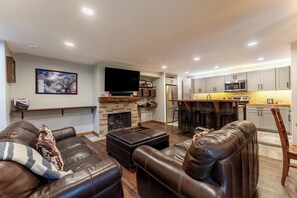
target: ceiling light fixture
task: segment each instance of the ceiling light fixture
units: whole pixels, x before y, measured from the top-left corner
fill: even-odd
[[[266,59],[264,57],[260,57],[256,59],[259,61],[262,61]]]
[[[74,47],[74,43],[70,42],[65,42],[64,44],[71,47]]]
[[[216,69],[220,68],[220,66],[214,66],[214,69]]]
[[[94,11],[92,9],[85,7],[83,9],[82,7],[82,12],[86,14],[86,15],[93,16],[94,15]]]
[[[255,46],[259,43],[255,41],[251,42],[246,45],[249,47]]]
[[[185,74],[189,74],[189,71],[185,71]]]
[[[32,48],[37,49],[38,47],[38,45],[32,44],[30,44],[29,47]]]
[[[193,60],[195,61],[199,61],[200,59],[200,57],[194,57]]]
[[[163,64],[162,69],[166,69],[167,67],[168,66],[164,65]]]

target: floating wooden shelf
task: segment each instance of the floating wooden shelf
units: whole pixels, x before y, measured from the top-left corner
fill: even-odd
[[[98,107],[96,106],[80,106],[78,107],[68,107],[52,108],[36,109],[20,110],[14,110],[10,112],[13,113],[21,113],[21,116],[22,120],[24,117],[24,113],[27,112],[31,112],[46,111],[50,111],[61,110],[62,117],[64,114],[64,110],[77,109],[81,109],[90,108],[92,113],[94,112],[94,110]]]
[[[139,98],[141,97],[99,97],[98,100],[100,102],[135,102],[141,99]]]

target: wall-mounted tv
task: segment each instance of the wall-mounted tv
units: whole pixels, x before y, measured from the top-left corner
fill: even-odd
[[[105,67],[105,91],[115,92],[134,91],[138,91],[139,87],[140,72],[139,71],[135,71],[122,69],[113,68]]]

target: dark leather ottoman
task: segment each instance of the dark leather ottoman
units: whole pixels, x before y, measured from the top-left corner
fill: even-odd
[[[148,145],[157,149],[161,149],[165,148],[169,146],[169,135],[165,132],[157,130],[151,129],[147,129],[135,132],[133,129],[123,129],[121,130],[113,131],[108,133],[106,137],[106,148],[107,152],[110,156],[114,158],[122,165],[130,170],[135,170],[135,165],[132,160],[132,156],[133,152],[138,146],[143,145]]]

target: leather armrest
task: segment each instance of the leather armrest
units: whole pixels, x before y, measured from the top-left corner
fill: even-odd
[[[160,183],[170,190],[180,193],[183,197],[197,197],[197,195],[208,198],[213,197],[223,197],[224,192],[219,185],[214,184],[214,185],[193,179],[185,173],[180,163],[161,152],[151,147],[146,145],[142,145],[135,150],[133,154],[133,159],[137,167],[140,168]]]
[[[65,127],[67,128],[55,129],[57,130],[52,130],[53,135],[56,141],[64,140],[65,139],[76,136],[76,132],[74,128],[72,127]]]
[[[101,161],[90,167],[71,174],[65,176],[55,181],[49,183],[43,186],[36,189],[30,196],[35,198],[44,197],[69,197],[73,198],[90,197],[94,197],[101,193],[111,191],[114,189],[110,186],[116,186],[119,182],[121,187],[121,181],[122,171],[120,165],[115,160],[111,159],[108,159]],[[123,197],[122,189],[121,191],[115,192],[113,191],[115,196],[113,197]]]

